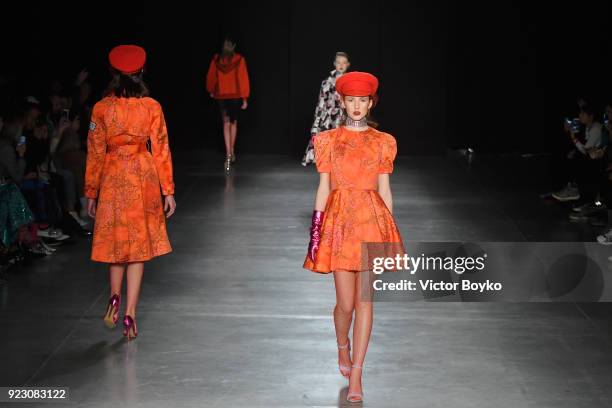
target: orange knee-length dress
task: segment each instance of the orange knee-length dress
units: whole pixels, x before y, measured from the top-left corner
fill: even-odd
[[[108,96],[99,101],[93,108],[88,137],[85,183],[85,197],[97,199],[91,258],[95,261],[117,263],[144,261],[172,251],[167,232],[161,195],[174,195],[173,169],[166,125],[162,109],[159,103],[152,98],[120,97]],[[151,152],[146,148],[149,140]]]
[[[330,173],[331,191],[327,199],[321,232],[321,239],[315,262],[307,255],[302,267],[315,272],[326,273],[334,271],[368,271],[367,265],[362,265],[362,243],[372,242],[385,243],[396,243],[390,246],[393,251],[403,254],[404,248],[401,236],[391,213],[377,190],[379,173],[392,173],[397,149],[395,138],[391,135],[372,128],[362,131],[356,131],[343,126],[319,133],[314,137],[315,161],[319,173]]]

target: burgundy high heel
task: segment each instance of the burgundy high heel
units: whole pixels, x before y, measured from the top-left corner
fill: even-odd
[[[129,341],[130,340],[134,338],[136,338],[138,333],[136,329],[134,320],[131,316],[127,315],[124,316],[123,322],[124,330],[123,335],[127,337]]]
[[[104,317],[104,322],[108,328],[113,328],[116,326],[118,319],[120,303],[120,296],[117,294],[113,294],[108,302],[107,309],[106,313]]]

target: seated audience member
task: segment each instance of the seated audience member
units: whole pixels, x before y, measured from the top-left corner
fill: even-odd
[[[34,217],[26,201],[16,183],[20,183],[23,178],[26,166],[24,157],[26,150],[26,144],[24,138],[20,136],[22,132],[21,122],[17,120],[11,120],[0,132],[0,242],[7,251],[15,246],[22,247],[23,251],[36,255],[48,255],[54,251],[38,239],[37,228],[34,222]]]
[[[68,122],[68,126],[63,127],[59,134],[58,141],[53,157],[53,161],[55,165],[56,171],[64,176],[64,181],[73,183],[70,185],[65,185],[66,191],[70,191],[72,195],[68,199],[65,207],[69,214],[82,226],[86,226],[88,222],[82,219],[86,217],[87,205],[87,200],[84,194],[84,179],[86,159],[86,153],[82,147],[79,131],[81,126],[80,118],[77,114]],[[76,212],[75,205],[77,202],[77,197],[80,204],[81,216]],[[67,174],[71,177],[65,177]]]
[[[578,138],[576,130],[567,123],[565,127],[575,148],[568,155],[568,167],[572,176],[574,176],[577,183],[577,188],[570,183],[567,187],[560,191],[553,193],[554,198],[561,201],[581,200],[580,207],[575,207],[581,211],[586,209],[595,202],[597,187],[601,170],[602,161],[598,151],[601,147],[602,137],[602,124],[595,120],[594,112],[587,106],[584,106],[579,115],[580,123],[585,126],[585,130],[584,143]]]
[[[35,219],[40,228],[38,235],[58,239],[65,239],[69,237],[56,228],[47,228],[49,224],[56,225],[61,221],[61,210],[58,205],[59,201],[56,190],[51,186],[50,161],[48,133],[48,127],[46,123],[38,119],[26,140],[25,167],[25,173],[20,184],[22,190],[30,206],[34,213]]]

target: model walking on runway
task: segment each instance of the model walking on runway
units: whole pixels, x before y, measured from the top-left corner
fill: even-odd
[[[360,72],[351,72],[339,78],[335,84],[347,117],[341,127],[317,134],[314,139],[315,161],[320,177],[312,219],[310,243],[303,267],[315,272],[326,273],[333,272],[336,292],[336,303],[333,315],[339,353],[339,368],[342,375],[349,378],[348,402],[362,401],[362,369],[369,341],[373,319],[373,305],[370,297],[366,300],[362,291],[362,280],[368,279],[368,270],[361,263],[361,242],[395,243],[403,249],[403,243],[392,214],[392,197],[389,180],[397,150],[395,138],[368,125],[368,115],[376,97],[378,81],[372,74]],[[348,335],[354,314],[352,352]]]
[[[311,128],[309,141],[304,155],[302,161],[302,165],[305,166],[315,161],[313,142],[313,137],[320,132],[338,127],[343,119],[339,96],[336,91],[335,83],[338,78],[347,71],[350,66],[348,54],[344,52],[337,52],[335,56],[334,65],[335,69],[331,71],[329,77],[322,81],[320,89],[319,96],[314,116],[314,120]]]
[[[143,80],[143,70],[147,54],[142,48],[132,45],[122,45],[114,48],[109,55],[113,76],[105,97],[94,106],[88,135],[85,183],[85,194],[88,199],[88,214],[95,219],[91,260],[110,263],[110,296],[104,320],[108,327],[115,327],[118,319],[123,277],[127,273],[127,302],[123,321],[124,333],[128,340],[137,337],[136,311],[144,269],[144,262],[154,257],[168,253],[172,250],[167,235],[165,218],[170,217],[175,211],[173,172],[172,162],[165,119],[160,104],[148,96],[148,89]],[[146,148],[149,142],[151,151]]]
[[[245,58],[235,50],[236,44],[229,39],[225,39],[220,53],[214,55],[211,61],[207,75],[206,87],[211,97],[218,101],[223,125],[223,129],[226,152],[226,156],[224,168],[226,172],[230,171],[232,163],[236,161],[235,152],[235,146],[237,135],[239,111],[247,109],[248,104],[247,100],[250,94],[250,85]]]

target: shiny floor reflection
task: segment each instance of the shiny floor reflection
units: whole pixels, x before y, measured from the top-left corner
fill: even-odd
[[[85,240],[11,274],[0,290],[1,385],[69,386],[72,400],[65,406],[92,407],[294,407],[346,406],[347,381],[339,374],[331,313],[334,303],[333,278],[302,270],[317,177],[313,168],[303,168],[295,158],[241,154],[231,175],[224,176],[222,156],[198,152],[177,152],[177,212],[168,225],[174,252],[147,264],[138,315],[139,337],[130,343],[121,337],[121,327],[108,331],[101,320],[108,294],[105,265],[89,263],[89,243]],[[526,303],[376,303],[373,335],[364,367],[364,407],[612,407],[612,309],[608,304]],[[392,178],[395,214],[404,237],[417,240],[591,240],[597,232],[567,222],[557,207],[542,206],[529,185],[511,186],[492,183],[491,168],[514,173],[514,178],[533,170],[518,163],[474,162],[470,165],[445,157],[400,157]]]

